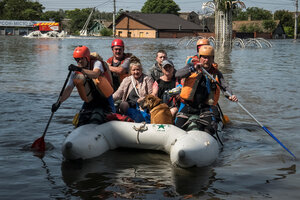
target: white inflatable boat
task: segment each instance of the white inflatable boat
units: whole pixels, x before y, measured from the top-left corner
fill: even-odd
[[[206,132],[200,131],[189,131],[187,132],[173,125],[136,123],[119,121],[111,121],[100,125],[94,124],[89,124],[76,128],[68,135],[63,144],[62,148],[62,152],[65,158],[69,160],[84,159],[88,159],[100,156],[107,151],[120,147],[146,149],[160,150],[170,154],[170,159],[173,165],[185,168],[196,166],[198,167],[207,166],[213,163],[219,155],[219,144],[216,139]]]

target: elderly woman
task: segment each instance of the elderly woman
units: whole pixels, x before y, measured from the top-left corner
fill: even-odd
[[[133,118],[128,111],[129,108],[135,109],[137,108],[137,104],[142,101],[145,97],[147,95],[152,93],[152,90],[153,82],[152,78],[148,76],[143,73],[143,69],[140,61],[137,57],[133,56],[130,59],[129,71],[130,75],[129,77],[124,78],[116,92],[113,95],[113,97],[114,101],[121,100],[123,100],[122,101],[119,107],[119,113],[128,115]],[[134,120],[138,122],[138,121],[134,119]]]

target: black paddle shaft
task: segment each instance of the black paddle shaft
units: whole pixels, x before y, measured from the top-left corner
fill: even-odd
[[[58,103],[64,91],[70,76],[72,71],[69,71],[69,72],[62,88],[59,96],[57,101]],[[54,112],[52,112],[47,124],[42,136],[43,137],[45,137],[47,130],[54,114]]]

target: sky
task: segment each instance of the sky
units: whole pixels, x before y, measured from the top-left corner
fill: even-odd
[[[45,7],[45,11],[56,11],[60,9],[67,10],[72,10],[76,8],[82,9],[83,8],[88,8],[95,7],[101,12],[113,12],[113,0],[37,0]],[[277,10],[284,10],[295,11],[295,5],[297,0],[242,0],[246,6],[246,8],[251,7],[255,7],[262,8],[269,11],[274,12]],[[210,0],[174,0],[181,10],[178,12],[189,12],[193,11],[201,13],[202,8],[202,4]],[[131,11],[140,11],[146,1],[147,0],[116,0],[116,11],[121,9]]]

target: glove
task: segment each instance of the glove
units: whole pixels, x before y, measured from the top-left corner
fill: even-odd
[[[68,69],[71,71],[76,71],[81,72],[82,70],[82,68],[74,65],[72,64],[70,65],[69,65]]]
[[[53,112],[56,112],[60,106],[61,103],[59,101],[55,103],[52,105],[51,111]]]
[[[193,63],[188,63],[187,65],[188,67],[190,72],[195,72],[196,70]]]

